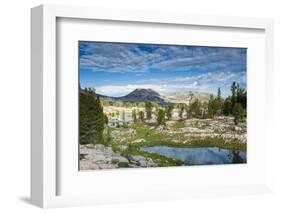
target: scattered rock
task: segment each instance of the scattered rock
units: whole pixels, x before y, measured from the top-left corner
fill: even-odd
[[[105,146],[102,144],[97,144],[93,147],[97,150],[104,151],[105,150]]]
[[[146,158],[142,156],[138,155],[130,155],[129,158],[130,162],[141,167],[157,167],[157,164],[153,162],[153,160],[149,158]]]
[[[80,162],[80,169],[83,170],[88,170],[105,169],[118,168],[118,163],[120,162],[124,162],[128,163],[129,161],[125,158],[116,153],[114,153],[111,147],[105,147],[105,146],[101,144],[97,144],[91,148],[88,148],[84,146],[80,149],[80,157],[82,154],[83,158]],[[111,163],[114,161],[116,163]]]
[[[166,121],[166,125],[168,126],[172,126],[175,125],[176,121]]]
[[[112,156],[114,153],[111,147],[106,147],[104,151],[104,154],[108,156]]]
[[[147,161],[145,160],[140,160],[139,162],[138,160],[139,166],[143,167],[147,167]]]
[[[160,132],[167,131],[171,129],[167,126],[159,125],[161,126],[159,126],[155,129]]]
[[[111,161],[113,164],[117,164],[122,162],[123,163],[129,163],[128,159],[124,158],[126,157],[118,156],[113,156]]]
[[[129,143],[129,139],[127,138],[121,138],[120,141],[121,142],[126,144]]]
[[[106,156],[102,154],[96,154],[92,160],[94,162],[104,162],[106,158]]]
[[[89,161],[83,161],[81,162],[80,160],[80,170],[95,170],[99,169],[99,165],[91,162]]]
[[[142,139],[138,139],[131,142],[133,143],[136,143],[145,142],[145,139],[141,138]]]
[[[138,162],[144,160],[146,160],[146,158],[142,156],[138,155],[129,155],[129,160]]]
[[[133,135],[136,134],[136,130],[132,128],[131,127],[128,131],[128,133]]]
[[[242,131],[242,128],[238,126],[234,126],[234,131]]]

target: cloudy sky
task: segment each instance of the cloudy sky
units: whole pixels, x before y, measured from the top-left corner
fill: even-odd
[[[206,92],[216,94],[219,86],[224,97],[230,95],[230,86],[233,81],[239,82],[240,86],[246,89],[246,66],[247,50],[243,48],[226,48],[206,47],[186,46],[164,45],[138,44],[112,43],[91,42],[79,42],[80,54],[80,84],[82,88],[88,87],[95,88],[98,93],[116,97],[125,95],[137,88],[150,88],[160,92],[178,92],[191,91]]]

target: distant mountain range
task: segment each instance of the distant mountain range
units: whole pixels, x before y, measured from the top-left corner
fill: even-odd
[[[111,101],[115,101],[130,102],[134,103],[147,102],[154,102],[161,105],[171,103],[184,103],[188,104],[189,103],[193,100],[198,99],[201,101],[208,101],[210,97],[210,94],[206,93],[196,92],[188,92],[166,93],[161,93],[161,94],[151,89],[135,89],[135,90],[128,94],[124,96],[120,97],[113,97],[97,94],[100,98],[101,99]]]
[[[204,101],[208,101],[210,98],[210,93],[197,92],[187,91],[189,92],[184,92],[166,93],[161,93],[161,96],[164,97],[165,101],[173,103],[185,103],[187,104],[194,100],[199,99],[197,100]]]

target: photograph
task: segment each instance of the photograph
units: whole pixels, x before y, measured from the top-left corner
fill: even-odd
[[[79,136],[79,171],[85,171],[111,169],[151,168],[162,167],[234,164],[234,165],[247,163],[247,48],[229,47],[196,46],[188,45],[104,42],[95,41],[78,41],[78,66],[79,85],[77,85],[79,96],[78,128]]]

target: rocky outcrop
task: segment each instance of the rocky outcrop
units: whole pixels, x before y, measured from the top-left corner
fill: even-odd
[[[148,159],[142,156],[138,155],[134,156],[136,155],[130,155],[129,157],[130,161],[136,163],[138,166],[143,167],[155,167],[158,165],[155,163],[150,159]]]
[[[212,138],[218,137],[224,139],[225,143],[230,142],[234,140],[238,141],[241,143],[247,143],[247,133],[246,123],[240,123],[239,125],[235,125],[232,117],[226,117],[222,116],[215,119],[198,119],[194,118],[183,121],[184,127],[174,128],[173,129],[174,121],[169,121],[166,126],[160,126],[156,129],[159,133],[163,133],[168,135],[172,137],[176,135],[182,134],[186,141],[184,142],[176,138],[171,141],[175,142],[184,143],[195,138],[197,139]]]
[[[144,156],[139,156],[131,155],[127,158],[119,154],[114,152],[111,147],[105,147],[104,145],[100,144],[96,144],[95,146],[89,145],[80,145],[80,170],[90,170],[109,169],[124,168],[128,167],[132,168],[149,167],[156,167],[157,165],[158,164],[154,163],[152,159],[143,157]]]

